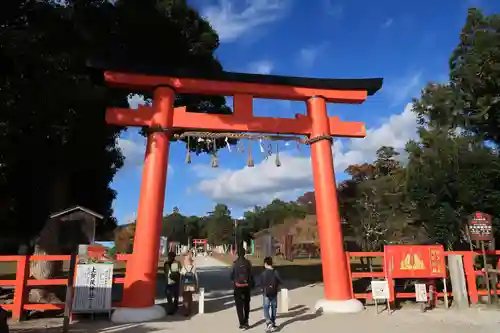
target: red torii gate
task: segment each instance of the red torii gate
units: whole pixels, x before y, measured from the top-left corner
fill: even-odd
[[[312,139],[311,152],[313,173],[324,285],[324,300],[319,300],[316,306],[326,312],[360,312],[363,308],[362,304],[353,298],[347,259],[344,251],[336,188],[330,137],[365,137],[366,130],[363,122],[341,122],[338,117],[327,117],[326,102],[359,104],[378,91],[382,84],[382,79],[317,79],[222,72],[216,76],[201,78],[192,77],[160,76],[153,69],[152,75],[132,73],[127,70],[110,70],[107,66],[104,73],[105,81],[111,86],[138,91],[153,90],[153,106],[142,106],[137,110],[118,108],[109,108],[106,113],[106,123],[123,126],[146,126],[150,128],[148,136],[141,188],[133,253],[127,264],[122,307],[114,312],[114,322],[121,322],[150,320],[164,316],[164,310],[154,306],[160,230],[165,192],[171,130],[182,129],[305,135]],[[186,107],[173,107],[176,94],[196,94],[234,96],[233,115],[223,115],[186,112]],[[305,101],[307,115],[297,114],[294,119],[253,116],[253,98],[261,98]]]

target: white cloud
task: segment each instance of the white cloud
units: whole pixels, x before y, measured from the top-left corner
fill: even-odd
[[[258,74],[270,74],[273,69],[274,66],[272,62],[268,60],[259,60],[261,61],[256,61],[251,63],[248,67],[248,71],[249,73]]]
[[[308,69],[312,67],[321,53],[328,45],[329,44],[325,42],[323,43],[302,48],[299,52],[298,59],[299,65],[305,69]]]
[[[197,189],[215,201],[246,208],[255,205],[263,205],[275,198],[292,199],[313,187],[313,181],[310,157],[294,156],[288,153],[281,153],[282,166],[278,169],[274,163],[274,156],[258,164],[253,168],[246,167],[238,170],[212,169],[201,165],[193,166],[196,174],[201,178]],[[366,138],[348,140],[346,146],[340,140],[336,140],[333,148],[335,169],[337,174],[342,173],[349,165],[373,161],[376,150],[384,145],[393,147],[402,152],[408,139],[416,138],[416,118],[411,109],[411,104],[408,104],[402,113],[393,115],[382,125],[368,130]]]
[[[244,1],[238,0],[219,0],[216,5],[211,5],[201,9],[202,16],[206,17],[212,26],[217,32],[222,42],[232,42],[245,35],[250,32],[254,33],[254,30],[258,28],[282,18],[289,3],[287,0],[248,0]],[[245,5],[242,7],[237,6],[237,4],[241,6],[242,1]]]
[[[388,94],[391,103],[391,107],[396,106],[400,104],[409,102],[411,98],[416,96],[415,95],[422,86],[423,86],[422,73],[420,70],[407,76],[394,81],[387,84],[383,90],[384,93]]]
[[[142,172],[142,167],[144,162],[144,158],[146,149],[146,139],[142,136],[138,134],[134,134],[129,136],[128,138],[117,138],[117,144],[119,148],[120,148],[125,159],[124,165],[124,169],[136,168],[138,172]],[[173,175],[174,171],[173,167],[169,163],[168,168],[168,175],[171,176]]]
[[[385,20],[381,27],[383,28],[381,29],[385,29],[390,27],[394,22],[395,21],[391,18],[389,18]]]

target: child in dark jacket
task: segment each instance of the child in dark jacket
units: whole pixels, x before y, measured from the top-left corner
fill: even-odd
[[[259,276],[257,281],[259,286],[262,288],[263,296],[263,303],[264,315],[266,322],[266,331],[273,331],[277,329],[276,320],[278,291],[283,282],[278,272],[273,268],[273,262],[271,257],[266,257],[264,260],[264,270]]]

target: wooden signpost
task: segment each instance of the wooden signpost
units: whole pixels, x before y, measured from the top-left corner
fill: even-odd
[[[389,284],[387,280],[372,280],[371,285],[372,297],[375,303],[376,309],[376,313],[379,314],[378,307],[378,300],[384,300],[386,301],[388,313],[391,314],[390,301],[390,293]]]
[[[446,270],[444,250],[443,245],[386,245],[384,248],[384,270],[386,273],[386,278],[389,282],[390,301],[394,301],[395,297],[393,289],[393,279],[427,279],[431,280],[438,279],[442,279],[446,284]],[[418,294],[422,287],[416,285],[417,302],[423,300],[423,293]],[[447,293],[445,297],[446,303]],[[435,300],[431,299],[432,303]]]
[[[471,242],[476,241],[480,243],[483,258],[485,277],[488,294],[488,304],[492,303],[489,271],[488,269],[486,248],[485,247],[485,241],[492,241],[494,238],[491,215],[481,212],[476,212],[470,216],[468,227],[468,234]],[[498,297],[496,293],[496,284],[497,279],[495,278],[493,283],[494,287],[494,293],[495,301],[497,301]]]

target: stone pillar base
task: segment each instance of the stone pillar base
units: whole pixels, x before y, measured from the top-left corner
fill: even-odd
[[[364,307],[362,303],[356,299],[342,300],[329,300],[324,299],[317,301],[315,307],[316,311],[320,311],[324,313],[358,313],[363,311]]]
[[[159,305],[154,305],[154,306],[142,308],[126,308],[128,307],[116,308],[113,312],[111,318],[111,322],[118,324],[132,323],[136,323],[152,321],[160,319],[165,317],[166,315],[165,309]]]

